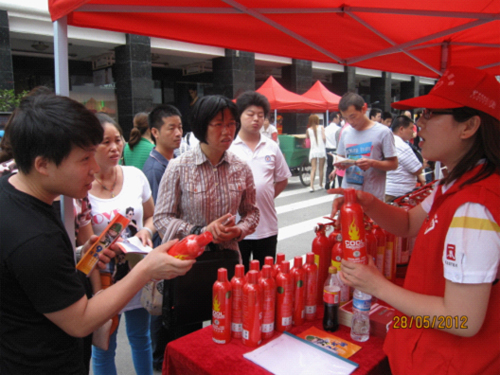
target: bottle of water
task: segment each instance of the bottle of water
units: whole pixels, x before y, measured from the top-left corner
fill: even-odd
[[[368,340],[370,335],[370,324],[369,315],[371,304],[372,296],[355,289],[353,296],[353,314],[351,330],[351,338],[356,341],[360,342],[364,342]]]

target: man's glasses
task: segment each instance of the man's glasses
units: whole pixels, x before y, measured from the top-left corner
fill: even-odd
[[[221,122],[209,123],[209,126],[213,126],[212,127],[217,129],[228,128],[236,128],[238,124],[238,123],[234,121],[232,122],[231,122],[224,124]]]
[[[434,115],[438,115],[449,114],[449,115],[453,114],[453,111],[451,110],[440,111],[427,109],[424,109],[422,113],[422,117],[427,120],[428,120]]]

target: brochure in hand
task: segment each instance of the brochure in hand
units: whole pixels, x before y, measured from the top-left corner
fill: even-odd
[[[153,250],[150,246],[146,245],[143,245],[141,240],[137,237],[134,236],[123,240],[123,241],[116,243],[125,254],[131,253],[146,254],[148,254]]]
[[[82,257],[76,266],[77,269],[87,275],[93,270],[99,259],[99,253],[117,241],[123,231],[128,225],[130,220],[119,214],[116,214],[114,218],[109,223],[105,230],[101,234],[92,246]]]

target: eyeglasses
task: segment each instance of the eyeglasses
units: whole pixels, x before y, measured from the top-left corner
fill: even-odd
[[[214,128],[220,129],[225,128],[236,128],[238,124],[238,123],[234,121],[232,122],[231,122],[224,124],[221,122],[209,123],[209,126],[211,126]]]
[[[452,115],[453,113],[453,111],[452,110],[442,111],[436,111],[428,109],[424,109],[422,113],[422,117],[427,120],[428,120],[434,115],[440,115],[447,114]]]

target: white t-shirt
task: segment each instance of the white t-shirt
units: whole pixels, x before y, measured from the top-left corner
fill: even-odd
[[[256,204],[260,211],[260,218],[259,223],[254,233],[244,238],[247,239],[261,239],[270,237],[278,234],[278,220],[274,202],[274,196],[275,192],[274,183],[288,179],[291,175],[289,168],[281,151],[277,143],[263,136],[253,152],[237,135],[229,150],[240,159],[247,162],[252,171],[256,188]]]
[[[337,147],[337,141],[335,136],[336,132],[340,129],[340,126],[339,126],[333,122],[326,127],[325,132],[326,140],[325,147],[328,149],[336,149]]]
[[[270,124],[269,125],[267,129],[267,131],[264,126],[261,127],[260,132],[263,135],[272,140],[272,134],[276,133],[276,134],[278,133],[277,129],[274,125]],[[277,139],[277,143],[279,144],[279,139]]]
[[[386,194],[398,197],[407,193],[414,189],[416,185],[417,178],[413,173],[417,172],[422,166],[422,165],[411,148],[401,137],[394,135],[396,149],[397,151],[398,163],[398,167],[396,170],[388,171],[386,178]]]
[[[360,131],[356,130],[351,126],[345,127],[342,132],[337,149],[337,154],[353,160],[363,158],[379,160],[397,156],[394,138],[392,131],[386,126],[376,122],[371,128]],[[386,172],[379,169],[373,168],[363,171],[357,166],[353,166],[346,169],[342,184],[342,188],[352,188],[369,192],[379,199],[383,201],[385,196]]]
[[[143,226],[143,205],[151,196],[151,190],[148,180],[142,171],[135,167],[131,166],[121,166],[123,173],[123,184],[121,192],[113,198],[107,199],[98,198],[89,193],[89,198],[92,208],[92,225],[94,234],[98,235],[102,233],[108,224],[114,217],[118,213],[132,220],[130,225],[122,232],[122,237],[127,238],[136,234]],[[140,302],[141,291],[124,307],[123,312],[143,307]]]
[[[485,206],[475,203],[466,203],[458,207],[446,236],[442,259],[443,261],[444,276],[448,281],[467,284],[490,283],[500,277],[500,228],[489,211]],[[422,203],[421,207],[428,213],[434,200],[436,188]],[[447,254],[447,244],[455,244],[455,255]],[[443,187],[443,193],[453,185],[452,183]]]

